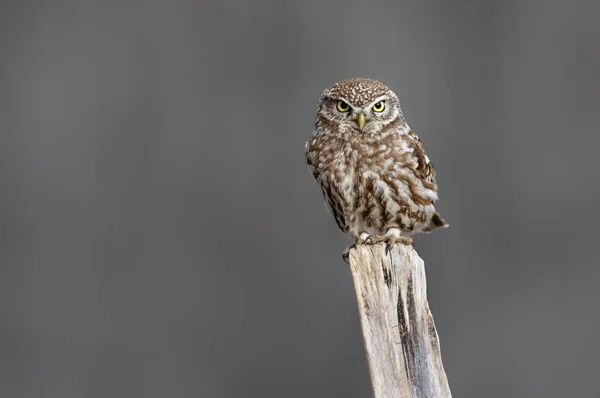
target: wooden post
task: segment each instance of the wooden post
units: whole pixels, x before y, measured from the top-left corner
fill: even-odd
[[[380,243],[373,245],[359,245],[350,251],[349,258],[356,291],[364,341],[375,398],[450,398],[451,394],[441,358],[438,336],[426,297],[426,278],[423,260],[418,255],[411,245],[399,244],[392,245],[386,254],[386,243]]]

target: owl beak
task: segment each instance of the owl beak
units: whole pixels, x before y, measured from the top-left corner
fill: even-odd
[[[357,118],[357,122],[359,129],[361,129],[362,130],[364,126],[366,121],[366,117],[364,113],[360,113]]]

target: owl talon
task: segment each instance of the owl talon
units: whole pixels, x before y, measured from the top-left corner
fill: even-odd
[[[351,244],[346,248],[342,254],[342,260],[348,264],[349,264],[349,251],[355,248],[356,248],[357,243],[355,240],[355,242]]]
[[[400,237],[381,235],[376,236],[370,236],[368,240],[365,240],[364,244],[369,244],[371,245],[384,242],[386,245],[386,255],[391,246],[395,244],[400,244],[411,245],[413,242],[412,238],[408,237]]]
[[[386,241],[386,245],[385,254],[388,255],[395,243],[396,244],[401,244],[410,245],[414,248],[414,242],[411,238],[405,237],[401,237],[399,238],[395,237],[391,237]]]
[[[387,236],[381,235],[376,235],[374,236],[372,235],[365,239],[364,244],[373,245],[378,243],[385,242],[389,239]]]
[[[348,247],[342,254],[342,258],[345,263],[349,264],[349,252]]]

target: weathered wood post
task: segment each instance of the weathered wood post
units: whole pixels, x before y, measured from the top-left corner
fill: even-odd
[[[373,245],[359,245],[348,254],[356,292],[363,336],[375,398],[450,398],[451,394],[441,358],[438,336],[426,297],[426,278],[423,260],[418,255],[411,245],[399,244],[392,245],[387,253],[385,242]]]

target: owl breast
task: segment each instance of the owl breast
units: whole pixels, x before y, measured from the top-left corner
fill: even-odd
[[[377,235],[383,234],[391,227],[399,228],[406,236],[423,231],[430,222],[435,210],[433,203],[437,198],[435,184],[423,182],[415,172],[418,164],[408,135],[402,135],[395,132],[373,138],[331,133],[324,131],[315,131],[311,139],[307,144],[307,161],[316,179],[320,182],[324,197],[330,208],[340,229],[352,236],[357,236],[362,232]]]

